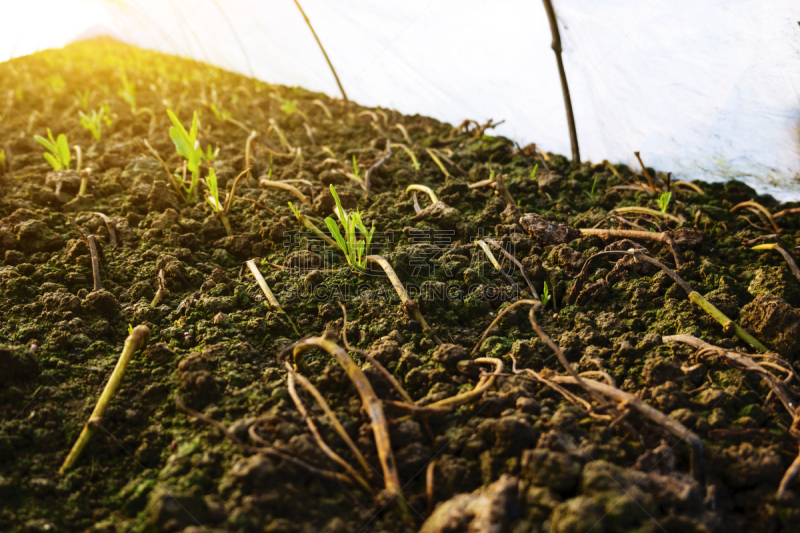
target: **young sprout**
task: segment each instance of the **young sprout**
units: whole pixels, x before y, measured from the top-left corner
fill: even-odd
[[[198,122],[197,111],[194,112],[191,128],[188,133],[179,120],[171,110],[166,110],[174,126],[170,127],[169,134],[175,145],[177,153],[185,158],[187,162],[187,168],[191,173],[191,179],[188,189],[184,181],[183,186],[187,196],[187,201],[192,202],[197,200],[197,190],[199,182],[199,167],[201,160],[205,155],[197,142]]]
[[[0,171],[4,172],[6,168],[6,161],[7,159],[6,154],[4,149],[0,149]]]
[[[340,232],[336,222],[330,217],[326,217],[325,221],[338,246],[344,254],[349,265],[360,272],[365,272],[366,258],[368,254],[375,229],[374,224],[369,231],[364,227],[359,211],[348,213],[344,210],[334,187],[330,184],[330,190],[337,206],[335,212],[344,229],[344,237]],[[364,239],[360,241],[356,233],[356,228],[360,232]]]
[[[534,167],[530,172],[530,178],[532,179],[536,179],[536,176],[538,168],[538,163],[534,165]]]
[[[584,191],[584,193],[592,200],[596,199],[595,198],[595,194],[599,176],[595,176],[592,186],[590,191]]]
[[[69,170],[71,155],[66,136],[60,133],[55,141],[49,128],[47,130],[49,140],[39,135],[34,137],[37,141],[50,151],[50,153],[44,153],[43,157],[50,163],[54,170]]]
[[[206,161],[210,163],[214,161],[218,155],[220,150],[218,144],[212,152],[211,144],[207,145],[206,153],[202,156]]]
[[[332,245],[337,246],[337,242],[325,234],[307,217],[303,214],[289,201],[288,205],[298,221],[315,235]]]
[[[104,106],[97,110],[93,110],[90,114],[86,114],[79,110],[80,120],[80,125],[89,130],[96,141],[100,141],[102,125],[104,122],[107,126],[111,126],[111,119],[106,114],[108,107]]]
[[[548,285],[545,281],[541,297],[542,307],[544,309],[551,298]]]
[[[208,190],[206,193],[206,201],[221,220],[228,236],[233,235],[228,217],[234,196],[236,187],[240,178],[249,172],[249,168],[246,169],[234,179],[232,190],[224,204],[220,201],[218,187],[217,178],[213,167],[209,169],[209,174],[206,179],[206,183]]]
[[[357,181],[361,181],[361,172],[359,168],[357,163],[356,156],[354,155],[352,156],[353,172],[355,177]]]
[[[399,148],[406,152],[410,157],[412,161],[413,168],[417,171],[420,169],[420,165],[413,151],[406,145],[402,143],[390,143],[394,147]]]
[[[83,93],[79,91],[76,91],[76,96],[75,101],[82,109],[86,110],[88,109],[90,94],[90,90],[86,89]]]
[[[672,197],[672,192],[663,192],[657,200],[657,204],[659,208],[662,213],[666,213]]]
[[[216,105],[212,102],[209,106],[211,110],[217,119],[221,122],[227,121],[231,117],[231,113],[228,111],[223,111],[218,109]]]
[[[137,107],[136,101],[135,86],[133,82],[129,81],[124,71],[120,69],[121,84],[118,90],[118,94],[129,106],[133,115],[136,115]]]

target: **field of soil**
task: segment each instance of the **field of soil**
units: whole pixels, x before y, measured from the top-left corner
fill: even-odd
[[[204,64],[97,39],[0,63],[0,530],[18,532],[474,532],[788,532],[800,529],[799,440],[800,272],[794,262],[800,243],[800,211],[735,181],[713,184],[672,180],[665,170],[637,166],[581,163],[492,135],[491,123],[449,124],[254,80]],[[345,209],[375,231],[371,249],[345,257],[328,228],[341,228],[331,185]],[[107,409],[87,425],[92,438],[70,465],[64,463],[112,375],[129,334],[135,352]],[[198,187],[188,191],[192,172],[170,136],[169,108],[188,132],[197,112]],[[49,137],[67,136],[70,170],[54,171],[35,136]],[[208,199],[211,168],[218,181],[221,217]]]

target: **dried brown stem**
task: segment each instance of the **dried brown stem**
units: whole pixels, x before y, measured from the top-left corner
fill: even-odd
[[[490,238],[485,238],[484,241],[490,244],[498,249],[511,261],[518,267],[530,290],[534,299],[541,300],[531,281],[527,275],[523,266],[512,254],[508,252],[496,241]]]
[[[245,263],[253,275],[270,305],[274,307],[285,315],[297,336],[300,338],[301,334],[289,316],[282,307],[272,292],[255,263],[254,260],[249,260]]]
[[[786,261],[790,269],[797,279],[800,280],[800,269],[789,251],[785,247],[782,241],[778,240],[778,242],[774,243],[758,245],[752,248],[754,250],[774,250],[780,253]]]
[[[385,151],[383,156],[371,166],[364,174],[363,187],[365,192],[365,196],[369,194],[371,185],[371,178],[375,171],[389,160],[392,155],[391,142],[387,137]]]
[[[312,205],[311,200],[297,188],[287,183],[280,181],[276,181],[264,179],[261,179],[259,183],[261,187],[267,187],[276,188],[290,192],[303,203],[310,206]]]
[[[437,460],[433,459],[427,466],[426,471],[426,486],[427,508],[427,515],[429,516],[433,513],[434,499],[434,479]]]
[[[294,0],[294,2],[301,13],[306,23],[313,35],[324,56],[327,63],[333,74],[337,84],[342,94],[342,96],[346,105],[348,102],[348,98],[336,72],[323,46],[308,18],[297,0]]]
[[[446,407],[453,409],[470,402],[479,397],[489,388],[493,385],[497,376],[502,374],[503,370],[503,365],[502,360],[495,358],[477,358],[472,361],[479,363],[490,363],[495,365],[495,369],[494,373],[487,375],[483,375],[474,389],[430,404],[426,407],[430,409],[437,409],[442,407]]]
[[[776,496],[780,499],[784,498],[789,486],[798,475],[800,472],[800,452],[794,460],[782,478]]]
[[[346,472],[362,486],[366,491],[371,492],[371,487],[363,477],[346,461],[329,447],[322,438],[312,418],[310,417],[295,388],[294,381],[296,373],[289,363],[285,361],[285,366],[288,372],[287,383],[289,393],[297,408],[303,418],[306,422],[309,429],[318,446],[330,459],[344,468]]]
[[[405,515],[407,515],[407,510],[402,495],[401,487],[392,450],[387,423],[380,400],[376,396],[370,382],[355,362],[347,355],[346,351],[331,340],[321,337],[313,337],[299,341],[294,350],[295,357],[312,348],[318,348],[328,352],[343,368],[355,386],[361,398],[363,407],[371,419],[379,460],[382,467],[386,489],[390,496],[398,498],[398,504]]]
[[[641,166],[643,173],[649,184],[652,193],[654,194],[658,191],[653,180],[645,166],[640,156],[640,154],[638,151],[634,153]]]
[[[116,228],[116,223],[109,217],[103,213],[99,212],[92,212],[103,219],[109,234],[110,243],[113,248],[117,248],[118,245],[115,228]]]
[[[666,232],[659,232],[659,233],[644,231],[595,229],[593,229],[580,229],[581,235],[595,235],[605,239],[610,239],[614,238],[627,239],[647,240],[666,244],[670,249],[676,262],[676,268],[680,268],[683,264],[683,258],[676,243],[670,234]]]
[[[473,349],[470,354],[471,356],[475,354],[487,337],[492,328],[497,324],[504,315],[519,305],[530,305],[532,306],[541,305],[540,300],[529,300],[518,300],[501,311],[488,327]]]
[[[96,239],[94,235],[90,234],[87,238],[91,257],[92,270],[93,276],[93,291],[98,291],[102,289],[101,284],[98,247]]]

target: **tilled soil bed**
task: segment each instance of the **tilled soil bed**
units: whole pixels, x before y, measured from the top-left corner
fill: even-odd
[[[490,135],[492,124],[451,125],[386,109],[370,109],[297,88],[275,86],[194,62],[97,39],[0,64],[0,260],[0,529],[10,531],[519,532],[799,531],[800,496],[790,468],[798,454],[796,358],[800,352],[800,286],[792,260],[800,243],[800,214],[740,183],[681,183],[654,169],[582,163]],[[338,222],[331,184],[347,212],[358,210],[366,228],[376,227],[370,254],[388,261],[393,281],[373,257],[361,272],[358,249],[348,260],[328,234]],[[92,437],[73,464],[59,472],[119,361],[130,328],[147,327],[148,344],[135,353],[107,410],[91,422]],[[169,108],[188,131],[196,111],[201,160],[197,191],[186,191],[192,173],[170,137]],[[33,135],[46,135],[66,134],[71,152],[70,171],[54,172]],[[229,227],[204,198],[210,167],[218,179],[220,204],[230,197]],[[80,123],[101,110],[99,140]],[[401,300],[392,281],[409,293]],[[262,273],[267,295],[253,274]]]

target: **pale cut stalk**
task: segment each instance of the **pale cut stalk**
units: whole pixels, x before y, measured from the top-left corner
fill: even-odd
[[[268,180],[263,178],[259,181],[260,187],[270,187],[279,189],[290,192],[293,195],[304,204],[311,206],[312,204],[309,198],[297,188],[285,182]]]
[[[623,214],[628,213],[638,213],[650,215],[652,216],[666,218],[679,223],[686,221],[680,217],[668,213],[653,209],[644,207],[624,207],[622,208],[617,208],[612,210],[611,213],[619,213]]]
[[[367,492],[371,492],[371,488],[364,478],[345,460],[328,446],[322,438],[313,420],[309,415],[304,405],[295,388],[294,381],[296,373],[288,362],[285,365],[289,373],[287,379],[288,391],[298,410],[305,421],[317,444],[320,448],[330,459],[344,468],[346,472],[362,486]]]
[[[58,472],[62,474],[74,466],[80,455],[96,430],[97,424],[101,423],[106,410],[110,402],[116,394],[127,367],[134,353],[145,346],[149,340],[150,333],[148,327],[140,325],[133,329],[126,340],[120,358],[89,419],[85,424],[78,438]]]
[[[361,467],[367,475],[371,475],[373,469],[366,460],[361,452],[353,441],[324,397],[314,385],[306,377],[299,373],[294,372],[294,376],[303,388],[312,395],[327,417],[336,432],[345,443],[351,451]]]
[[[768,218],[772,226],[776,233],[781,233],[781,229],[779,228],[772,215],[765,207],[758,203],[753,201],[746,201],[740,203],[736,205],[730,209],[731,212],[735,211],[743,207],[752,207],[759,210],[761,212]]]
[[[400,123],[398,123],[393,126],[402,132],[404,138],[408,144],[413,144],[404,125]]]
[[[437,344],[441,344],[441,342],[428,325],[419,309],[418,304],[410,298],[398,276],[386,259],[381,256],[375,255],[370,255],[365,258],[365,262],[374,262],[381,266],[389,279],[400,298],[403,307],[407,314],[414,317],[420,324],[424,332]]]
[[[103,219],[109,234],[110,243],[113,248],[117,248],[118,244],[115,228],[116,226],[115,222],[109,217],[103,213],[99,212],[92,212]],[[88,171],[91,169],[85,169]]]
[[[498,249],[511,261],[519,268],[522,275],[528,285],[534,299],[540,300],[539,296],[532,283],[525,271],[523,266],[512,254],[507,251],[496,241],[490,238],[485,238],[484,241]]]
[[[683,258],[676,243],[669,234],[662,232],[658,233],[646,231],[622,230],[592,229],[580,229],[581,235],[595,235],[604,238],[610,238],[633,239],[646,240],[664,243],[669,247],[673,255],[676,264],[676,268],[680,268],[683,264]]]
[[[99,256],[97,242],[94,235],[90,234],[87,238],[87,242],[89,246],[90,251],[93,276],[93,292],[101,290],[101,281],[99,265]]]
[[[82,151],[80,147],[80,146],[75,145],[74,149],[76,153],[76,172],[80,173],[80,172],[82,168]],[[83,195],[79,191],[79,196]]]
[[[370,417],[380,464],[382,468],[386,490],[391,497],[397,497],[397,502],[404,516],[408,516],[408,510],[402,495],[402,491],[392,449],[387,423],[380,400],[377,397],[369,381],[357,364],[348,356],[345,350],[332,341],[321,337],[312,337],[299,342],[294,349],[295,356],[313,348],[319,348],[329,353],[343,368],[355,386],[361,398],[363,407]]]
[[[249,171],[252,167],[250,161],[252,154],[252,144],[254,140],[258,137],[258,131],[252,130],[246,140],[245,153],[245,165],[248,169],[247,178],[249,183],[251,175]]]
[[[691,447],[691,471],[694,478],[699,481],[702,479],[702,461],[703,447],[701,439],[677,420],[673,419],[630,394],[604,383],[593,380],[583,380],[584,384],[597,392],[634,408],[641,414],[663,427],[677,437],[685,441]],[[568,376],[550,376],[550,380],[555,383],[562,384],[579,384],[575,378]]]
[[[270,305],[283,313],[292,327],[295,333],[298,337],[302,336],[298,329],[289,316],[282,307],[272,292],[255,263],[254,260],[249,260],[245,263],[253,275],[262,291],[267,299]]]
[[[417,191],[421,192],[426,193],[434,204],[440,201],[431,188],[427,186],[418,184],[413,184],[408,186],[405,192],[407,194],[411,191]]]
[[[320,107],[323,111],[328,119],[332,119],[333,117],[331,112],[327,105],[319,99],[316,99],[311,102],[312,105],[316,105]]]
[[[493,385],[497,376],[502,374],[504,366],[502,360],[495,358],[477,358],[472,361],[479,363],[493,363],[495,366],[495,372],[489,375],[481,377],[476,387],[469,391],[433,403],[426,406],[429,409],[437,409],[445,407],[453,409],[470,402],[477,398]]]
[[[800,269],[789,251],[788,251],[779,243],[772,243],[768,244],[764,244],[755,246],[751,250],[774,250],[780,253],[786,261],[790,269],[799,281],[800,279]]]
[[[415,170],[418,171],[420,167],[419,163],[413,151],[406,145],[402,143],[392,143],[392,146],[399,148],[406,152],[412,160],[412,164]]]
[[[444,166],[439,158],[434,152],[427,148],[426,151],[433,160],[444,174],[447,178],[452,178],[452,176],[447,170]]]

